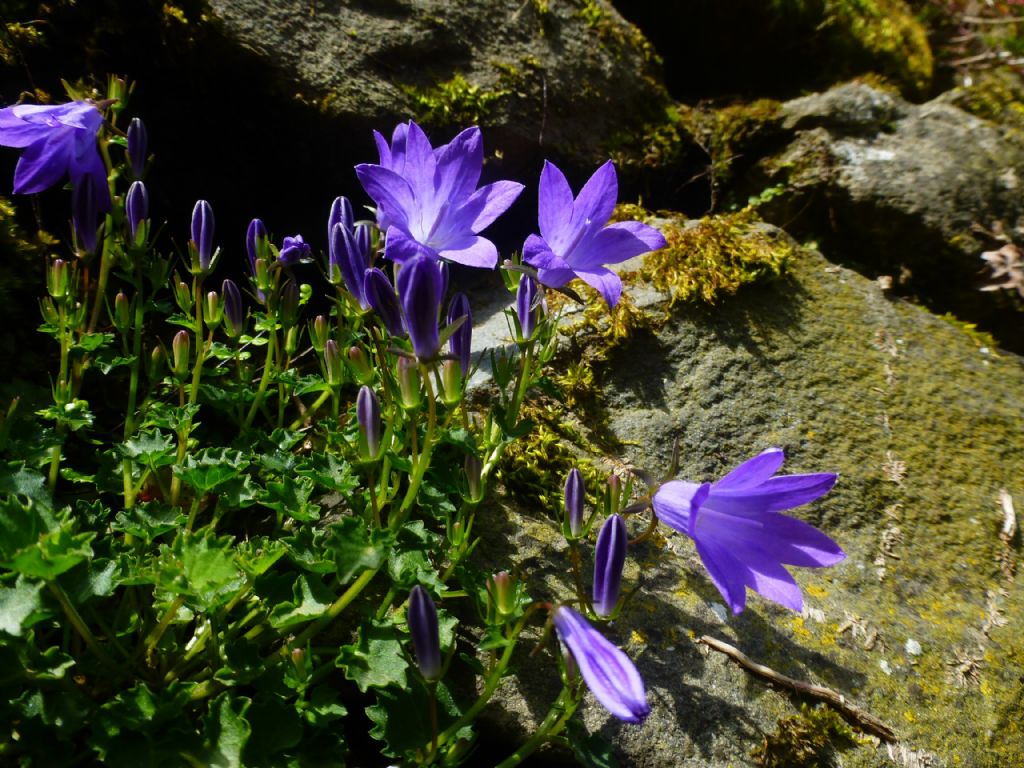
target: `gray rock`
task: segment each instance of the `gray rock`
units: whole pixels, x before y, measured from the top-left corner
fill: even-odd
[[[960,329],[910,304],[888,298],[876,284],[809,251],[798,251],[787,279],[748,287],[711,309],[679,305],[664,324],[612,346],[595,372],[601,383],[597,406],[625,450],[611,459],[661,474],[668,468],[673,441],[680,442],[680,478],[713,480],[744,459],[772,445],[786,448],[785,473],[838,470],[840,482],[823,500],[792,512],[834,536],[849,556],[829,570],[792,569],[806,596],[804,615],[794,614],[751,594],[745,613],[727,615],[688,538],[676,533],[633,547],[626,581],[639,589],[625,612],[605,631],[634,658],[647,683],[653,713],[641,727],[614,721],[588,694],[583,715],[587,728],[611,740],[623,766],[718,766],[751,764],[751,753],[800,712],[800,702],[816,703],[770,687],[695,640],[705,634],[730,642],[756,661],[798,680],[828,686],[893,727],[899,741],[876,746],[869,739],[838,754],[843,766],[932,765],[1006,766],[1024,762],[1024,741],[1017,726],[1024,681],[1024,586],[1012,579],[1019,546],[1001,539],[1000,489],[1024,500],[1020,466],[1024,465],[1024,365],[1019,357],[993,354]],[[542,511],[518,505],[513,493],[477,516],[488,558],[514,557],[542,600],[565,598],[571,591],[559,533]],[[543,718],[559,687],[553,658],[528,658],[524,648],[517,667],[522,689],[508,682],[488,721],[503,734],[525,733]],[[567,415],[578,423],[594,423],[585,412]],[[634,535],[644,528],[644,520],[629,523]]]

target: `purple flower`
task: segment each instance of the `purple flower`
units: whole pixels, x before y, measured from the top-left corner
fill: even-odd
[[[615,646],[589,624],[578,612],[566,606],[560,606],[554,611],[553,620],[560,640],[570,651],[586,684],[597,699],[612,715],[626,722],[641,723],[649,713],[644,684],[636,668],[627,655]]]
[[[829,491],[838,477],[833,473],[774,476],[784,461],[782,449],[772,448],[741,464],[717,482],[700,484],[680,481],[667,482],[658,489],[652,500],[654,511],[661,521],[692,538],[703,563],[715,585],[736,614],[745,608],[746,586],[767,598],[795,611],[802,610],[803,601],[800,588],[782,564],[810,567],[829,566],[843,559],[845,554],[833,540],[809,524],[778,512],[811,502]]]
[[[536,283],[532,278],[525,274],[521,276],[516,295],[516,312],[519,323],[521,339],[526,342],[532,337],[535,329],[537,316],[537,307],[540,293]]]
[[[614,165],[609,160],[594,173],[574,200],[570,186],[561,171],[550,162],[545,161],[539,184],[539,220],[540,236],[533,234],[525,240],[523,254],[526,262],[537,269],[539,282],[557,289],[578,276],[601,293],[610,307],[617,303],[622,289],[620,277],[603,265],[619,263],[635,256],[664,247],[667,243],[661,233],[652,227],[636,221],[621,222],[605,226],[615,207],[618,190]]]
[[[129,188],[125,200],[125,206],[132,244],[138,246],[145,242],[146,236],[146,229],[149,216],[149,205],[147,189],[142,181],[135,181]]]
[[[379,268],[370,268],[365,271],[364,278],[364,296],[368,305],[373,308],[384,324],[391,336],[400,338],[404,333],[400,309],[393,285],[384,273]]]
[[[194,264],[199,271],[206,273],[212,269],[215,255],[213,244],[215,222],[211,205],[205,200],[199,200],[194,207],[191,222],[191,244],[195,258]]]
[[[103,121],[102,113],[93,105],[86,102],[76,101],[57,106],[17,105],[0,110],[0,145],[25,149],[16,167],[13,192],[27,194],[40,192],[60,182],[66,175],[70,175],[74,188],[89,183],[94,194],[98,211],[107,211],[111,208],[106,170],[97,147],[96,136]]]
[[[127,153],[134,178],[140,180],[145,169],[148,139],[146,128],[140,118],[136,117],[131,120],[127,133]]]
[[[336,285],[342,279],[351,294],[357,299],[361,307],[365,309],[370,306],[365,297],[364,283],[366,270],[370,267],[370,229],[364,225],[353,226],[343,219],[334,225],[329,242],[328,267],[328,280]]]
[[[310,246],[306,243],[301,235],[285,236],[279,251],[278,260],[281,265],[287,266],[291,266],[308,258],[311,251]]]
[[[471,358],[472,328],[472,314],[468,297],[463,292],[458,292],[452,298],[449,305],[447,315],[447,321],[449,325],[464,317],[464,322],[449,336],[449,351],[457,359],[463,378],[467,375],[470,366]]]
[[[428,680],[436,680],[440,675],[442,666],[440,648],[438,620],[435,605],[423,586],[417,585],[411,589],[408,608],[407,621],[412,637],[415,655],[421,674]]]
[[[230,279],[225,279],[222,284],[223,318],[225,332],[232,339],[239,337],[244,329],[245,319],[241,293],[236,283]]]
[[[624,520],[617,513],[607,519],[599,533],[596,546],[593,585],[593,599],[592,604],[595,612],[602,617],[610,616],[618,603],[626,552],[628,536]]]
[[[439,350],[438,318],[444,285],[444,278],[439,264],[435,260],[421,255],[410,260],[401,267],[397,279],[398,296],[402,308],[404,324],[417,358],[427,360],[435,358]]]
[[[72,192],[72,221],[78,245],[85,252],[91,254],[96,251],[97,243],[97,221],[98,213],[96,196],[93,185],[88,183],[74,184]]]
[[[360,435],[360,451],[364,460],[372,460],[377,457],[380,446],[380,410],[377,398],[373,390],[369,386],[365,385],[360,388],[357,397],[357,408],[356,412]]]
[[[508,208],[522,191],[523,185],[509,181],[499,181],[477,189],[483,161],[481,129],[474,127],[464,130],[448,144],[434,148],[421,128],[413,121],[395,128],[390,146],[381,134],[374,132],[380,158],[380,164],[356,165],[356,173],[363,187],[377,205],[378,224],[386,233],[385,256],[398,263],[422,254],[476,267],[494,268],[498,258],[496,246],[478,234]]]

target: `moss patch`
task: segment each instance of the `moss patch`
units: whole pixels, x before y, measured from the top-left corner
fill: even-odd
[[[752,754],[756,764],[765,768],[814,768],[832,764],[831,758],[835,751],[856,745],[853,731],[837,713],[825,706],[811,708],[804,704],[799,714],[779,720],[777,730],[772,734],[765,736],[763,743]]]
[[[436,126],[486,124],[493,105],[509,93],[507,89],[488,90],[478,85],[470,83],[461,74],[456,73],[451,79],[428,89],[418,89],[410,86],[405,89],[412,101],[412,105],[417,121]]]

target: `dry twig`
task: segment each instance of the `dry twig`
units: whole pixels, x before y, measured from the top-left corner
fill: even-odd
[[[700,642],[732,659],[746,670],[775,684],[789,689],[799,694],[808,696],[825,702],[862,730],[878,737],[887,742],[895,742],[896,735],[892,728],[872,714],[851,703],[841,694],[829,688],[793,679],[766,666],[753,661],[737,648],[723,641],[706,635],[700,638]]]

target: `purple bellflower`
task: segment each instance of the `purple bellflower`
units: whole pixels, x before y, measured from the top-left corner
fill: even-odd
[[[539,235],[531,234],[524,243],[523,255],[526,262],[537,269],[539,282],[557,289],[577,276],[601,293],[611,308],[618,302],[622,287],[620,277],[603,265],[619,263],[635,256],[664,247],[666,242],[662,234],[652,227],[637,221],[620,222],[606,226],[616,204],[618,192],[616,172],[612,162],[608,161],[593,174],[575,199],[566,178],[554,164],[545,161],[539,184]]]
[[[97,243],[98,213],[96,195],[92,184],[85,183],[74,185],[72,192],[72,222],[78,245],[84,252],[91,254],[96,251]]]
[[[400,263],[421,254],[474,267],[494,268],[499,255],[494,244],[478,234],[507,209],[521,193],[523,185],[509,181],[498,181],[477,189],[483,162],[483,147],[480,129],[474,126],[461,132],[448,144],[433,148],[423,131],[414,121],[395,127],[390,145],[381,134],[374,132],[380,159],[379,164],[360,164],[355,169],[360,183],[377,205],[378,225],[386,234],[385,257]]]
[[[132,244],[137,246],[144,243],[147,235],[149,211],[148,193],[143,181],[135,181],[130,186],[125,199],[125,206]]]
[[[368,385],[363,385],[360,389],[357,396],[357,409],[356,413],[360,434],[360,451],[362,460],[372,460],[376,458],[379,452],[381,437],[380,432],[381,424],[379,403],[375,393]]]
[[[441,659],[438,620],[436,608],[427,591],[419,584],[412,588],[409,599],[407,621],[412,637],[415,656],[421,674],[428,680],[436,680],[440,675],[442,666]]]
[[[15,169],[13,192],[27,194],[38,193],[60,182],[68,174],[75,189],[86,183],[91,186],[98,211],[108,211],[111,205],[105,167],[98,150],[96,137],[103,120],[101,112],[92,104],[80,100],[56,106],[17,105],[0,110],[0,145],[25,149]]]
[[[560,640],[570,651],[586,684],[597,699],[612,715],[628,723],[641,723],[650,712],[643,681],[629,657],[589,624],[578,612],[564,605],[554,610],[553,621]]]
[[[306,243],[301,235],[284,237],[278,256],[278,262],[284,266],[292,266],[301,261],[308,259],[311,252],[311,247]]]
[[[745,606],[747,586],[766,598],[795,611],[802,611],[803,601],[800,589],[783,564],[807,567],[831,566],[845,557],[843,550],[825,534],[807,523],[779,513],[815,500],[829,491],[838,477],[833,473],[775,476],[784,461],[783,449],[771,448],[738,466],[717,482],[702,484],[673,480],[662,485],[653,496],[652,505],[658,518],[672,528],[691,537],[712,580],[734,613],[740,613]]]
[[[370,266],[371,257],[370,248],[370,230],[365,224],[353,225],[343,219],[333,226],[329,242],[328,265],[328,279],[335,284],[343,280],[350,294],[355,297],[364,310],[370,307],[365,295],[364,284],[366,271]]]
[[[238,338],[244,330],[245,324],[244,308],[240,290],[235,282],[230,279],[225,279],[222,283],[223,317],[224,328],[227,335],[233,339]]]
[[[628,536],[624,520],[619,514],[613,514],[605,521],[599,533],[596,546],[593,585],[593,608],[596,614],[602,617],[609,617],[616,607],[619,597],[626,552]]]
[[[212,270],[216,254],[213,245],[215,222],[211,205],[205,200],[198,200],[194,207],[191,222],[191,246],[194,256],[194,268],[203,273],[207,273]]]
[[[463,378],[467,375],[471,361],[472,327],[472,314],[468,297],[463,292],[458,292],[452,298],[449,304],[447,315],[447,321],[450,325],[462,317],[466,317],[464,321],[449,337],[449,351],[457,359]]]
[[[536,282],[529,276],[525,274],[521,276],[516,295],[516,312],[522,340],[527,341],[532,337],[535,329],[538,311],[537,307],[540,295]]]
[[[444,278],[438,262],[421,254],[409,260],[401,267],[397,279],[397,286],[405,327],[417,358],[427,360],[436,357],[439,350],[438,318],[444,287]]]

